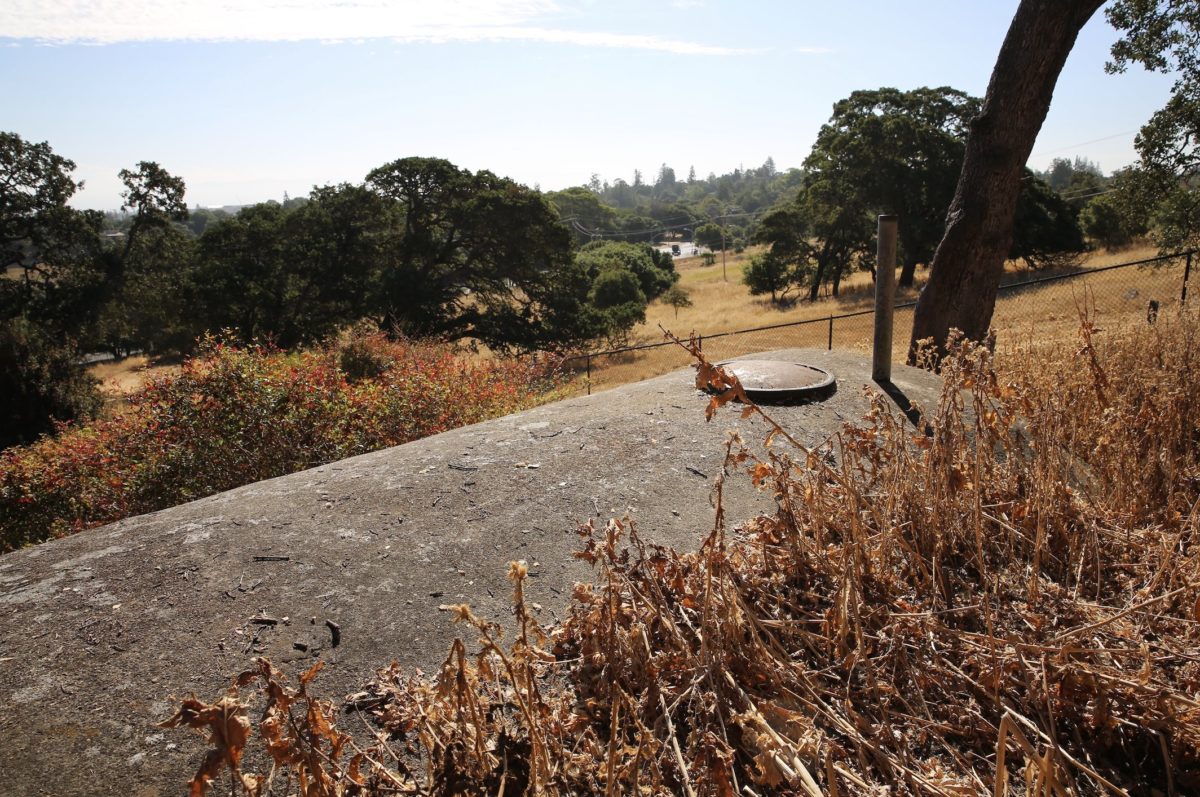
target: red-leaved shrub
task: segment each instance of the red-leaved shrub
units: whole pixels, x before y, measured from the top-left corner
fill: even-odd
[[[186,362],[178,373],[152,381],[130,399],[130,407],[115,418],[79,428],[65,426],[57,436],[0,452],[0,551],[174,505],[231,488],[405,442],[526,408],[549,398],[559,383],[555,374],[535,360],[482,360],[463,356],[444,344],[390,341],[381,335],[358,335],[316,350],[288,354],[264,346],[234,347],[209,339],[198,356]]]

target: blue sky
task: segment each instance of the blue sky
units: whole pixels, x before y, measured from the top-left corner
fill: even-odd
[[[948,85],[982,96],[1017,0],[862,0],[858,2],[714,0],[174,0],[6,0],[0,10],[0,128],[51,146],[77,163],[76,176],[87,182],[75,205],[108,209],[120,205],[118,171],[141,160],[155,160],[187,182],[189,205],[239,204],[304,194],[315,184],[360,180],[374,167],[408,155],[439,156],[471,169],[486,169],[547,190],[586,183],[591,174],[630,180],[636,167],[651,179],[664,161],[682,178],[693,165],[700,176],[759,165],[770,155],[780,168],[800,165],[833,104],[856,89]],[[1083,31],[1062,75],[1030,165],[1042,169],[1055,157],[1087,156],[1109,171],[1133,161],[1133,134],[1168,97],[1171,78],[1135,70],[1113,77],[1102,69],[1115,34],[1099,13]]]

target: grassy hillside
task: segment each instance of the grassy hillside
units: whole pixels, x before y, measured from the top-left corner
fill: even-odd
[[[825,292],[816,302],[800,301],[783,308],[772,303],[768,297],[754,297],[741,282],[741,270],[754,252],[750,250],[738,256],[730,255],[723,280],[721,261],[705,266],[701,257],[676,260],[681,286],[688,291],[694,306],[678,310],[659,301],[648,307],[646,322],[635,329],[631,339],[637,344],[662,342],[659,326],[686,337],[691,331],[705,335],[872,310],[875,288],[868,272],[857,272],[844,280],[838,299]],[[1000,295],[993,320],[1001,349],[1073,336],[1078,325],[1078,311],[1087,305],[1103,324],[1144,322],[1148,300],[1156,298],[1164,309],[1178,302],[1183,264],[1174,261],[1161,268],[1129,268]],[[592,359],[592,391],[663,374],[687,364],[687,358],[674,347]],[[771,349],[828,346],[828,324],[815,324],[706,341],[704,350],[717,359]],[[874,320],[869,316],[834,322],[834,348],[869,351]],[[1091,252],[1081,266],[1093,268],[1152,257],[1157,253],[1152,247],[1144,246],[1118,252]],[[895,359],[904,361],[911,331],[912,310],[899,310],[895,318]],[[1047,272],[1032,272],[1016,261],[1008,263],[1006,283],[1048,276]],[[919,272],[915,288],[899,290],[897,302],[915,301],[928,272]]]

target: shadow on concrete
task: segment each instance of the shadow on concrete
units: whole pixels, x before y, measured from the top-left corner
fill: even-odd
[[[899,386],[889,380],[886,381],[876,381],[875,383],[894,403],[914,427],[928,437],[933,435],[933,427],[924,421],[922,415]]]

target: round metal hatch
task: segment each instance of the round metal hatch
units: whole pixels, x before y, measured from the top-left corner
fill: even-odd
[[[773,403],[801,400],[817,400],[825,398],[837,388],[834,375],[822,369],[801,363],[771,360],[739,359],[716,363],[736,375],[748,396],[756,402]]]

